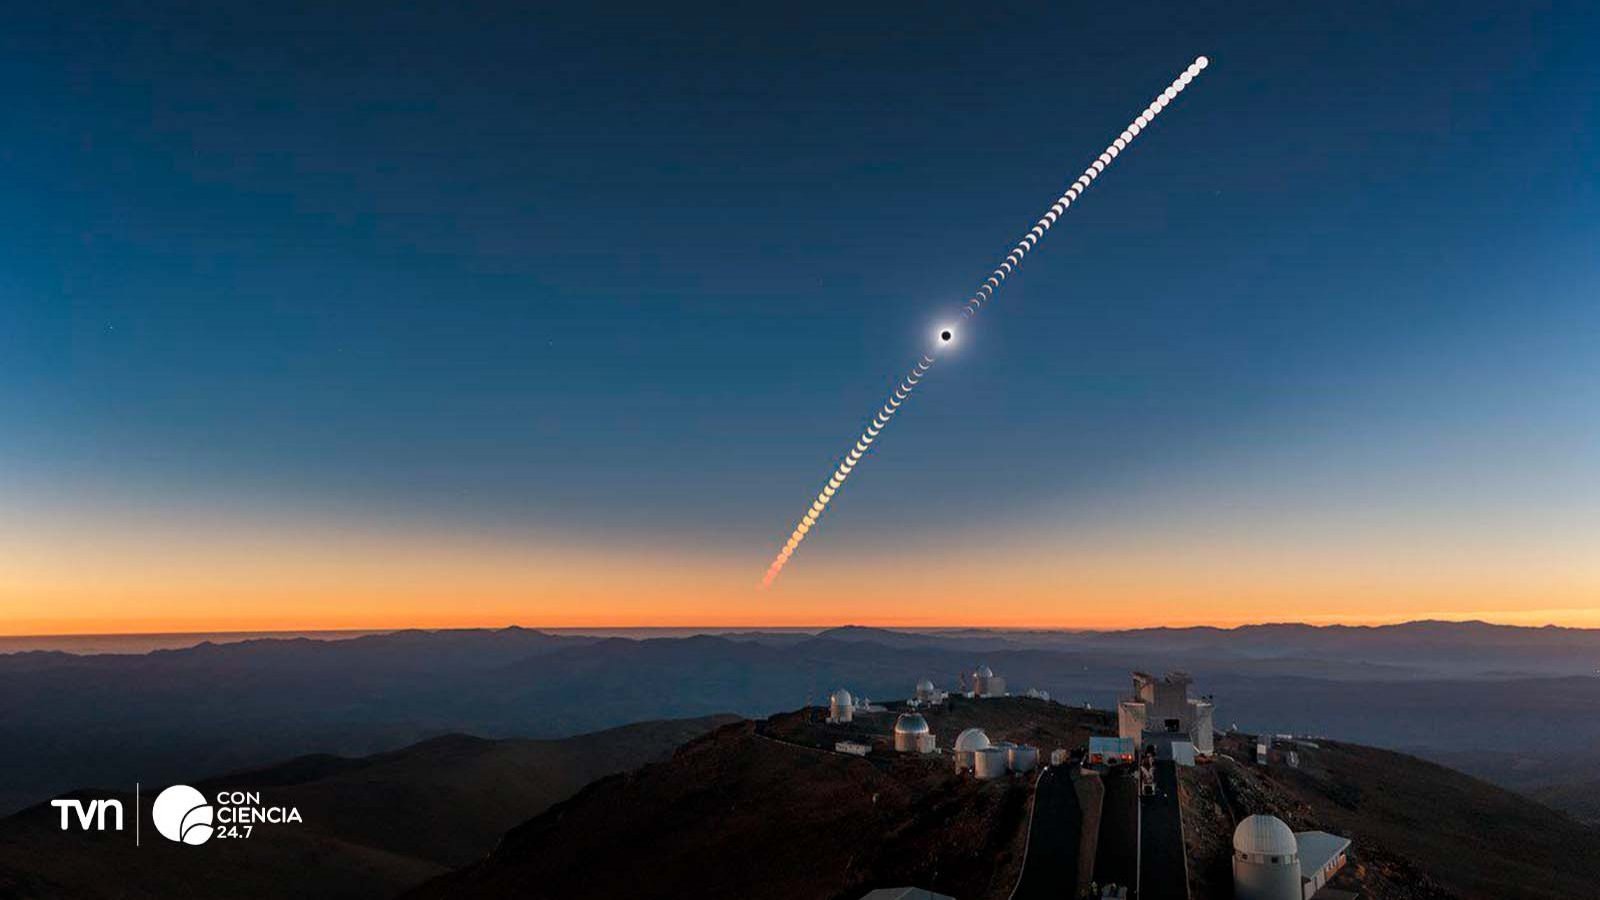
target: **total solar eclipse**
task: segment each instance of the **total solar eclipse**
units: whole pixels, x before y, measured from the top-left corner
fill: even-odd
[[[1114,161],[1210,63],[1206,56],[1199,56],[1150,103],[1105,149],[1055,202],[966,301],[961,311],[962,318],[970,319],[993,298],[1006,279],[1018,269],[1027,255],[1089,187]],[[941,326],[937,332],[938,340],[905,376],[848,453],[839,462],[837,468],[796,525],[788,539],[772,560],[761,582],[763,587],[770,587],[850,475],[937,360],[937,355],[953,342],[954,328]]]

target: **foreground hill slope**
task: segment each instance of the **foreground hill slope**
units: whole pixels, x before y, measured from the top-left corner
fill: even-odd
[[[136,848],[128,831],[99,834],[59,831],[57,811],[45,803],[0,820],[0,898],[330,897],[383,899],[487,853],[505,830],[596,779],[662,758],[685,741],[734,720],[731,716],[643,723],[562,740],[488,740],[460,735],[443,736],[396,751],[358,758],[321,755],[192,783],[209,797],[219,789],[259,790],[267,803],[297,807],[305,824],[258,829],[250,838],[190,847],[163,840],[150,827],[151,790],[142,795],[143,846]],[[132,829],[132,795],[85,790],[80,797],[118,797],[127,809]]]
[[[1295,743],[1296,766],[1289,766],[1286,753],[1274,752],[1267,766],[1253,763],[1254,737],[1230,735],[1219,742],[1216,764],[1183,770],[1180,781],[1193,898],[1231,898],[1231,832],[1239,816],[1266,811],[1286,821],[1294,830],[1323,830],[1352,838],[1353,860],[1338,883],[1359,889],[1368,900],[1416,900],[1420,898],[1476,898],[1493,899],[1600,897],[1600,831],[1522,796],[1445,767],[1399,753],[1328,740]]]
[[[1115,771],[1085,777],[1104,786],[1104,804],[1068,823],[1028,822],[1040,781],[1034,774],[984,783],[954,772],[948,752],[929,759],[891,753],[885,744],[894,715],[860,716],[849,726],[826,725],[816,709],[728,726],[682,747],[670,760],[600,781],[510,831],[486,859],[421,886],[412,900],[585,897],[820,898],[854,900],[870,889],[913,884],[966,900],[1010,897],[1026,864],[1032,896],[1072,896],[1073,884],[1041,884],[1073,869],[1024,861],[1024,835],[1074,835],[1088,867],[1137,859],[1132,837],[1137,796],[1126,776]],[[1171,852],[1186,857],[1193,900],[1231,898],[1231,834],[1237,819],[1256,811],[1277,814],[1298,830],[1324,830],[1352,838],[1352,861],[1335,883],[1372,900],[1538,900],[1600,896],[1600,831],[1514,793],[1412,756],[1325,740],[1300,746],[1297,768],[1279,753],[1267,767],[1251,763],[1254,737],[1224,736],[1217,762],[1183,770],[1177,785],[1183,817]],[[1089,734],[1113,731],[1110,715],[1029,698],[960,702],[927,716],[944,749],[964,727],[982,726],[992,738],[1029,742],[1043,750],[1083,747]],[[846,738],[877,743],[866,758],[831,752],[834,742]],[[1083,883],[1119,876],[1077,868]],[[1154,833],[1146,836],[1145,857],[1156,853]],[[1077,784],[1076,765],[1064,771]]]
[[[855,898],[872,888],[914,883],[968,900],[1008,897],[1019,873],[1030,795],[1027,778],[981,783],[955,773],[947,755],[923,758],[877,751],[868,759],[832,751],[837,739],[871,740],[888,734],[894,715],[859,716],[850,726],[826,726],[815,709],[727,727],[683,747],[668,761],[602,780],[508,833],[488,859],[419,889],[417,898],[551,898],[628,896],[634,898]],[[1106,715],[1026,698],[961,703],[928,717],[943,745],[964,727],[983,726],[994,739],[1029,740],[1045,748],[1086,743],[1088,734],[1108,728]]]

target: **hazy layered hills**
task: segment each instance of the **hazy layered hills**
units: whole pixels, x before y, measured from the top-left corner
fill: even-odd
[[[271,767],[189,782],[210,797],[219,789],[260,790],[264,803],[297,807],[305,824],[261,827],[249,838],[190,847],[166,841],[152,829],[148,808],[159,785],[145,785],[142,846],[133,845],[133,792],[76,791],[74,797],[119,797],[127,810],[127,831],[103,833],[60,832],[57,810],[41,804],[0,820],[0,898],[328,897],[333,898],[383,898],[488,853],[504,831],[596,779],[662,758],[683,742],[736,719],[721,717],[642,723],[563,740],[488,740],[460,735],[443,736],[395,751],[360,758],[308,755]]]
[[[77,656],[61,653],[0,654],[0,744],[9,752],[0,773],[0,814],[85,785],[121,789],[135,782],[170,783],[316,752],[366,756],[458,731],[488,737],[561,737],[639,721],[730,712],[753,718],[819,701],[838,685],[878,699],[904,697],[920,677],[954,688],[961,672],[985,662],[1006,677],[1014,693],[1036,687],[1067,703],[1110,709],[1127,691],[1129,669],[1187,668],[1217,703],[1217,724],[1261,731],[1335,734],[1350,740],[1432,754],[1554,752],[1542,771],[1566,779],[1587,774],[1555,772],[1600,743],[1600,679],[1593,675],[1600,640],[1592,630],[1507,628],[1476,623],[1416,623],[1372,629],[1273,625],[1238,629],[1163,629],[1099,633],[835,629],[815,636],[773,633],[639,640],[554,636],[524,629],[406,632],[342,640],[261,640],[134,655]],[[1561,721],[1560,746],[1530,739]]]

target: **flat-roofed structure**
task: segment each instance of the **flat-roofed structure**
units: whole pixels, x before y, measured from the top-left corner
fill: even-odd
[[[1299,858],[1302,883],[1302,900],[1310,900],[1347,862],[1351,841],[1347,838],[1321,831],[1295,832]]]
[[[1091,764],[1112,764],[1133,763],[1137,746],[1131,738],[1121,737],[1091,736],[1086,761]]]

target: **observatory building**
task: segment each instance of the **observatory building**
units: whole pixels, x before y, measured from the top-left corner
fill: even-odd
[[[1006,682],[1004,678],[995,674],[989,666],[981,665],[970,675],[971,689],[971,695],[978,698],[989,697],[998,697],[1006,695]]]
[[[944,703],[948,696],[947,692],[938,690],[931,680],[923,679],[917,682],[912,696],[908,702],[909,706],[916,708]]]
[[[1015,772],[1024,773],[1034,770],[1038,766],[1039,752],[1037,748],[1029,745],[1013,745],[1007,749],[1007,765],[1010,770]]]
[[[980,780],[991,780],[999,778],[1005,775],[1007,771],[1007,749],[997,746],[991,746],[974,751],[974,759],[973,772],[975,777]]]
[[[1350,843],[1348,839],[1320,831],[1294,832],[1281,820],[1272,815],[1250,815],[1240,822],[1234,833],[1233,873],[1237,900],[1311,900],[1326,883],[1346,862]]]
[[[1133,672],[1134,696],[1118,703],[1119,737],[1133,739],[1138,746],[1155,745],[1161,757],[1192,761],[1194,754],[1209,756],[1213,754],[1213,705],[1209,699],[1189,699],[1188,690],[1192,680],[1186,672],[1172,672],[1159,679],[1143,672]]]
[[[1038,748],[1027,745],[1020,745],[1007,741],[992,743],[980,728],[968,728],[957,737],[954,747],[956,771],[971,770],[977,779],[986,780],[998,778],[1009,772],[1027,773],[1038,767]]]
[[[848,723],[852,721],[855,707],[854,700],[849,691],[841,687],[833,692],[830,696],[828,722],[832,724]]]
[[[1302,900],[1298,849],[1294,834],[1282,820],[1269,815],[1250,815],[1238,824],[1233,835],[1233,871],[1236,900]]]
[[[990,742],[985,732],[977,728],[968,728],[959,734],[954,744],[955,765],[958,771],[971,769],[975,766],[974,759],[975,753],[990,748]]]
[[[894,727],[894,747],[897,752],[930,754],[936,751],[935,738],[925,718],[920,713],[908,712],[899,716]]]

